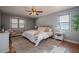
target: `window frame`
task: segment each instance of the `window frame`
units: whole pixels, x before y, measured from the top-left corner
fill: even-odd
[[[11,18],[11,27],[12,29],[17,29],[15,28],[13,28],[12,25],[13,24],[17,24],[17,28],[18,28],[18,22],[17,23],[12,23],[12,19],[17,19],[17,22],[18,20],[18,18]]]
[[[67,32],[71,32],[71,14],[69,13],[70,14],[59,15],[58,20],[60,28],[60,32],[61,30]],[[69,17],[69,22],[60,22],[60,18],[61,16],[65,16],[68,15]],[[60,23],[68,23],[69,25],[68,24],[69,29],[67,30],[61,29],[61,27]]]
[[[21,28],[20,26],[20,24],[23,24],[24,25],[23,29],[24,27],[25,29],[25,20],[23,19],[19,19],[18,23],[19,25],[18,27]],[[23,20],[24,22],[24,23],[20,23],[20,20]]]
[[[10,24],[11,24],[10,28],[15,29],[21,29],[25,28],[25,20],[24,19],[15,17],[16,18],[11,18]],[[14,23],[12,23],[12,19],[17,19],[18,21],[18,23],[16,23],[17,24],[17,28],[12,28],[12,24],[15,24]],[[24,20],[24,27],[22,28],[20,28],[20,21],[19,23],[20,20]]]

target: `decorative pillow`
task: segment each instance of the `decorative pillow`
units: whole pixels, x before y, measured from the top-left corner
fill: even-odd
[[[45,31],[44,27],[38,27],[38,31],[40,32],[44,32]]]
[[[49,27],[45,27],[45,31],[43,32],[49,32]]]

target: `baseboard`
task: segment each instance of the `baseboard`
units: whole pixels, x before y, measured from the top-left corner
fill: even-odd
[[[75,44],[79,44],[79,42],[74,41],[66,39],[64,41],[70,42]]]

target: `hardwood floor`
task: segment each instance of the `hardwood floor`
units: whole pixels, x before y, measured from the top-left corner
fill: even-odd
[[[6,53],[16,53],[16,51],[15,47],[11,47],[11,50],[8,52]]]
[[[48,47],[52,45],[63,48],[67,49],[69,52],[70,53],[79,53],[79,45],[77,44],[71,43],[66,41],[62,41],[50,39],[48,39],[46,40],[41,42],[39,46],[42,44],[43,45],[43,49],[44,47]],[[35,45],[31,44],[30,43],[31,42],[27,42],[30,44],[28,44],[27,48],[30,47],[31,49],[35,47],[32,47]],[[16,48],[14,47],[10,48],[12,49],[11,52],[11,53],[15,53],[16,52]],[[18,38],[19,41],[19,38],[22,40],[24,38],[20,37]],[[55,44],[58,42],[61,42],[59,44]],[[25,43],[21,43],[21,42],[20,40],[20,44],[23,44]],[[26,41],[25,38],[24,41]],[[28,46],[31,45],[33,46]],[[15,39],[17,39],[16,37]],[[43,44],[41,43],[45,43]],[[30,52],[29,51],[29,53],[30,53]],[[18,42],[18,41],[17,41],[17,42]]]
[[[77,44],[72,43],[64,41],[62,42],[60,42],[62,43],[58,46],[61,47],[65,48],[69,50],[69,52],[74,53],[79,53],[79,45]]]

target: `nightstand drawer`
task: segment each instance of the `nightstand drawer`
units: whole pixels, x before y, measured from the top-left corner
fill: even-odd
[[[63,40],[63,36],[56,36],[56,34],[54,38],[56,39]]]

